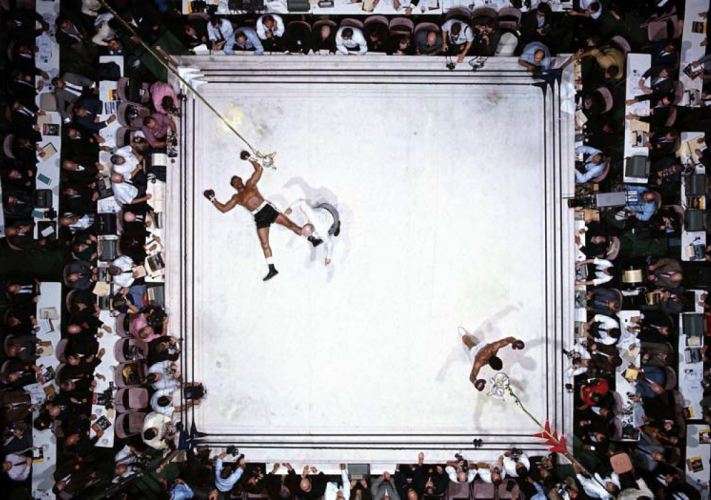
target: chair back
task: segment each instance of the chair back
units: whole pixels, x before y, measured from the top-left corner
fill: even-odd
[[[399,33],[406,34],[408,33],[411,34],[414,32],[414,22],[408,18],[402,17],[397,17],[390,20],[389,27],[391,34]]]
[[[50,112],[57,111],[58,107],[56,97],[54,93],[48,92],[44,92],[40,94],[40,108],[45,111]]]
[[[519,28],[522,15],[521,11],[519,9],[511,7],[506,7],[499,10],[497,19],[500,27],[513,30],[517,30]]]
[[[357,28],[361,30],[363,30],[364,26],[363,22],[357,19],[351,18],[344,18],[340,23],[340,27],[346,27]]]
[[[440,32],[440,28],[437,24],[430,22],[421,22],[416,25],[416,26],[414,30],[414,34],[422,30],[431,31],[438,33]]]
[[[618,48],[623,52],[625,56],[632,50],[630,45],[624,37],[618,35],[610,38],[610,43],[614,45]]]
[[[499,14],[498,14],[497,10],[491,7],[480,7],[474,9],[471,13],[471,20],[475,20],[478,18],[491,18],[496,20]]]
[[[676,80],[672,82],[673,92],[672,105],[677,105],[683,99],[684,91],[684,84],[680,81]]]
[[[6,157],[13,160],[17,158],[13,154],[12,148],[15,137],[14,133],[5,137],[3,141],[3,152]]]
[[[602,114],[609,112],[613,108],[614,102],[613,96],[609,89],[605,87],[599,87],[596,91],[600,94],[603,100],[604,105],[604,109],[602,112]]]
[[[611,159],[607,158],[605,162],[605,166],[603,170],[600,175],[599,175],[593,179],[592,180],[593,183],[598,183],[602,182],[606,178],[610,171],[611,167]]]
[[[61,339],[57,344],[55,351],[55,355],[58,360],[62,363],[66,363],[66,351],[69,341],[68,339]]]
[[[445,17],[445,21],[452,19],[457,19],[463,21],[468,24],[471,23],[472,17],[472,12],[467,8],[460,7],[451,8],[447,13]]]

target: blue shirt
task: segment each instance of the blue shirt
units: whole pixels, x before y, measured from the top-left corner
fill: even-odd
[[[221,475],[223,468],[223,464],[222,460],[218,458],[215,465],[215,484],[217,489],[221,492],[229,492],[239,480],[243,472],[243,468],[237,468],[237,470],[230,475],[227,479],[223,479]]]
[[[641,221],[648,221],[656,211],[657,206],[655,201],[645,201],[643,198],[644,194],[649,191],[646,187],[631,185],[628,184],[623,187],[628,192],[633,191],[637,193],[638,199],[637,203],[627,202],[626,207],[630,210],[636,212],[636,218]]]
[[[192,490],[187,484],[181,483],[175,483],[170,492],[170,500],[184,500],[191,499],[195,496]]]
[[[239,47],[242,50],[248,50],[255,49],[255,55],[261,55],[265,52],[263,46],[254,29],[247,27],[242,27],[235,30],[235,46]],[[246,38],[244,45],[240,44],[237,39],[238,35],[240,32],[244,34]]]
[[[551,55],[547,46],[539,42],[531,42],[525,46],[519,59],[539,67],[540,69],[549,70],[551,63]],[[544,52],[544,58],[540,63],[536,63],[534,59],[535,53],[540,50]]]
[[[594,163],[592,160],[594,156],[599,154],[604,158],[602,151],[585,145],[576,147],[576,154],[588,155],[586,160],[584,160],[584,165],[585,173],[581,173],[576,170],[576,182],[581,183],[587,182],[599,176],[604,171],[605,165],[604,161],[598,164]]]

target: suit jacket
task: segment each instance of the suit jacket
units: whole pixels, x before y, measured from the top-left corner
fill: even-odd
[[[281,500],[280,493],[283,477],[283,483],[290,490],[290,495],[287,500],[294,500],[298,487],[299,479],[294,471],[289,471],[286,476],[281,476],[270,473],[265,477],[265,489],[270,500]]]
[[[72,22],[72,27],[70,27],[70,31],[77,30],[80,40],[74,37],[57,27],[55,31],[55,36],[57,43],[61,46],[71,48],[75,50],[79,50],[83,49],[87,38],[87,32],[81,25],[81,23],[76,23]]]
[[[16,344],[20,346],[21,350],[15,358],[27,362],[37,359],[36,350],[36,342],[35,344],[36,337],[33,335],[21,335],[19,336],[9,336],[6,342],[10,345]]]
[[[664,258],[658,261],[655,265],[655,269],[652,273],[658,278],[652,283],[658,286],[666,288],[678,288],[681,284],[681,282],[674,282],[667,278],[660,275],[666,273],[681,273],[682,269],[681,265],[676,259]]]
[[[541,36],[537,31],[539,27],[537,17],[535,10],[533,10],[526,13],[522,18],[520,26],[521,37],[524,42],[524,45],[532,41],[539,41],[545,43],[549,40],[547,36]],[[547,14],[543,25],[544,33],[549,32],[553,22],[552,14]]]
[[[8,89],[13,96],[21,101],[23,105],[28,106],[34,105],[35,99],[37,92],[34,82],[28,82],[25,80],[12,80],[8,85]]]
[[[67,109],[69,105],[74,103],[80,98],[76,94],[65,89],[55,89],[54,93],[57,101],[57,107],[62,119],[71,118],[71,116],[68,112]],[[73,85],[79,85],[83,87],[90,87],[94,83],[91,79],[75,73],[67,72],[62,77],[63,80]]]

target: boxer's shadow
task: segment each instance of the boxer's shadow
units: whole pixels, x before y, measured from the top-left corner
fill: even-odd
[[[497,328],[495,328],[496,324],[509,314],[520,309],[521,303],[514,304],[510,304],[485,320],[473,331],[468,332],[479,342],[490,340],[487,335],[495,331],[501,331]],[[455,329],[456,342],[455,346],[445,360],[436,377],[436,382],[443,382],[450,367],[453,363],[459,360],[465,360],[469,361],[468,349],[463,345],[459,333]]]
[[[508,362],[509,366],[514,366],[519,365],[528,371],[535,370],[537,366],[536,361],[527,355],[528,350],[543,344],[545,348],[545,339],[539,338],[531,341],[526,341],[526,347],[521,351],[516,351],[518,353],[512,362]]]

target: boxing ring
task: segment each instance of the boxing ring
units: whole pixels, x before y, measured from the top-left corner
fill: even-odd
[[[343,224],[330,267],[324,266],[323,251],[281,227],[272,226],[270,241],[279,275],[267,284],[261,281],[267,270],[250,213],[239,207],[223,215],[201,196],[210,187],[223,203],[234,193],[228,182],[233,174],[247,180],[253,168],[238,158],[243,146],[202,103],[187,95],[179,122],[180,154],[168,170],[166,233],[167,297],[172,333],[183,337],[182,368],[185,379],[204,382],[209,394],[201,406],[184,412],[183,422],[204,434],[198,441],[218,448],[234,443],[253,461],[382,463],[411,462],[421,449],[433,460],[444,460],[482,440],[477,459],[495,458],[514,444],[525,450],[542,450],[534,424],[509,403],[486,396],[494,373],[486,367],[487,390],[478,393],[469,381],[470,361],[456,329],[462,325],[481,341],[490,342],[511,335],[526,341],[526,350],[499,353],[513,388],[531,413],[568,434],[572,429],[572,396],[565,391],[563,348],[573,344],[574,218],[564,198],[573,194],[574,128],[571,69],[563,73],[561,83],[537,82],[511,58],[490,58],[476,72],[465,64],[450,72],[439,57],[249,57],[193,56],[180,58],[181,65],[200,69],[205,76],[201,92],[260,152],[276,151],[276,170],[265,169],[259,191],[282,212],[298,198],[337,205]]]

